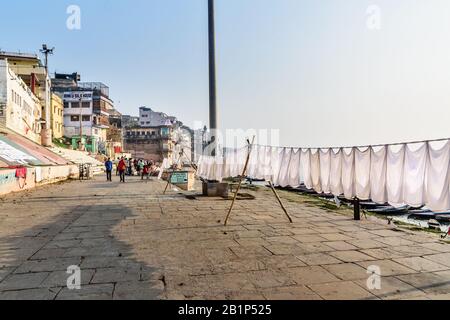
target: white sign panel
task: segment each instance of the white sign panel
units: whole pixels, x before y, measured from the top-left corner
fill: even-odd
[[[4,159],[8,162],[14,163],[27,164],[27,160],[30,161],[38,161],[37,159],[32,156],[25,153],[13,147],[5,142],[1,140],[0,141],[0,158]]]
[[[81,101],[84,102],[89,102],[93,100],[93,92],[91,91],[76,91],[72,92],[65,92],[64,94],[64,98],[63,98],[65,102],[79,102],[81,97]]]

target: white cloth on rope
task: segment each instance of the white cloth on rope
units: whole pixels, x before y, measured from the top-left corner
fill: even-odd
[[[310,156],[311,172],[311,177],[313,189],[318,193],[322,193],[321,181],[320,176],[321,171],[320,170],[320,154],[319,150],[311,150]]]
[[[375,148],[371,148],[371,157],[370,180],[370,187],[371,199],[376,203],[383,204],[387,203],[386,181],[387,165],[387,147],[382,147],[377,150],[373,149]]]
[[[291,155],[291,157],[289,167],[289,172],[288,174],[289,178],[288,185],[294,188],[300,186],[300,160],[301,150],[299,149],[293,149]]]
[[[253,179],[256,177],[257,169],[258,171],[259,159],[259,155],[260,157],[259,150],[259,146],[255,145],[251,146],[251,151],[248,166],[247,172],[247,176]]]
[[[361,200],[366,200],[370,199],[370,193],[371,189],[370,180],[371,156],[371,148],[366,148],[364,151],[358,148],[354,148],[355,158],[355,196]]]
[[[292,153],[292,149],[290,148],[283,148],[281,152],[281,156],[279,174],[277,184],[278,185],[282,187],[288,187],[289,185],[289,169],[291,158]]]
[[[338,150],[336,153],[334,150],[331,150],[330,153],[331,162],[330,167],[330,189],[332,194],[337,197],[342,195],[343,193],[342,182],[342,150]]]
[[[342,148],[342,180],[341,178],[342,183],[343,193],[345,197],[349,200],[355,198],[354,178],[355,174],[354,163],[354,149],[347,150]]]
[[[319,150],[320,166],[320,177],[321,189],[323,193],[330,194],[331,192],[330,178],[331,170],[331,154],[332,150],[330,149],[326,149],[328,150]]]
[[[271,174],[270,172],[271,179],[270,179],[273,183],[275,185],[279,185],[279,175],[280,171],[282,154],[284,150],[283,148],[273,147],[271,149]]]
[[[436,149],[429,143],[428,162],[425,185],[426,195],[426,204],[431,210],[438,211],[450,210],[450,185],[449,181],[450,177],[450,171],[449,167],[450,159],[450,141],[448,141],[442,148]]]
[[[403,187],[403,201],[404,203],[413,207],[420,207],[426,202],[425,191],[425,178],[428,156],[428,145],[425,143],[421,143],[416,151],[411,149],[418,146],[406,145],[404,166]]]
[[[311,161],[310,163],[311,157],[311,151],[308,149],[303,149],[301,150],[300,161],[300,180],[308,189],[312,189],[313,187],[311,176]]]
[[[389,204],[395,207],[399,207],[404,205],[403,192],[403,184],[405,152],[405,145],[400,146],[398,152],[394,149],[399,146],[389,146],[387,153],[387,175],[386,184],[388,199]]]

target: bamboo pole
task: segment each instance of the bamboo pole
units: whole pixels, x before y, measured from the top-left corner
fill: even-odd
[[[281,199],[278,194],[272,182],[273,181],[269,181],[270,188],[271,188],[277,199],[280,205],[290,222],[291,223],[293,223],[293,221],[289,214],[288,214],[287,210],[283,204]]]
[[[228,221],[232,211],[234,207],[235,202],[242,185],[243,177],[245,177],[250,158],[251,154],[252,147],[254,143],[255,139],[254,135],[251,145],[249,140],[247,140],[249,149],[247,157],[244,168],[242,174],[239,178],[239,183],[236,191],[234,195],[233,200],[227,215],[225,221],[224,225],[227,226]]]

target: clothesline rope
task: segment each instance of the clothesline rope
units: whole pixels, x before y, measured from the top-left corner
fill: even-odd
[[[265,145],[258,144],[254,144],[254,146],[265,147],[285,148],[290,149],[300,149],[307,150],[305,149],[314,150],[318,149],[316,150],[325,149],[323,150],[332,149],[351,149],[358,148],[360,149],[367,148],[385,147],[396,146],[407,145],[425,143],[439,142],[450,141],[450,138],[443,138],[439,139],[425,140],[418,141],[406,142],[394,143],[384,144],[366,145],[356,146],[334,147],[303,147],[305,148],[299,147],[290,147],[280,146],[280,147]]]

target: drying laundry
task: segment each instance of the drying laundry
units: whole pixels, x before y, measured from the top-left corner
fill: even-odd
[[[383,204],[387,202],[386,182],[387,164],[387,151],[386,147],[381,147],[377,149],[371,147],[371,156],[370,179],[370,188],[371,198],[374,202]]]
[[[330,153],[330,189],[332,194],[337,197],[343,194],[342,179],[342,152],[340,149],[336,151],[331,149]]]
[[[397,146],[389,146],[387,150],[387,169],[386,186],[388,197],[388,203],[395,207],[399,207],[404,204],[403,199],[403,179],[404,169],[405,146],[403,145],[396,151]]]
[[[426,202],[425,193],[425,178],[427,161],[428,151],[428,145],[424,143],[421,143],[417,149],[411,149],[418,146],[407,145],[405,148],[405,158],[403,176],[403,201],[404,203],[413,207],[418,207]]]
[[[321,189],[324,193],[328,194],[331,193],[330,179],[331,175],[331,150],[329,149],[327,150],[319,150],[320,166],[320,175]]]
[[[355,196],[362,200],[366,200],[370,199],[370,179],[371,157],[371,151],[369,147],[364,150],[357,148],[354,149],[355,157]]]
[[[225,177],[236,177],[241,175],[250,151],[250,158],[246,175],[253,179],[264,179],[282,187],[297,187],[302,185],[319,193],[325,193],[352,199],[370,200],[382,204],[388,203],[397,207],[408,205],[414,207],[426,206],[435,211],[445,211],[450,209],[450,141],[446,141],[442,146],[434,146],[431,142],[376,147],[329,149],[312,149],[284,148],[265,146],[255,146],[232,150],[228,150],[224,156],[211,157],[205,156],[200,158],[198,166],[198,176],[210,180],[221,180]]]
[[[354,178],[355,174],[354,165],[354,149],[347,150],[343,149],[342,152],[342,172],[341,177],[343,192],[344,196],[348,199],[353,199],[355,196]]]

